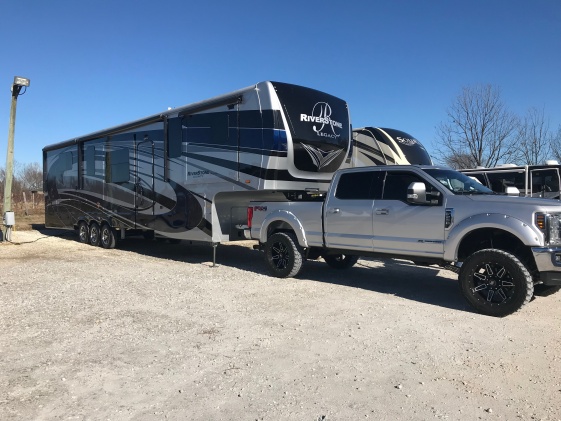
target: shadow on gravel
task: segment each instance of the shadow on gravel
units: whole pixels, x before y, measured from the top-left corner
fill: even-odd
[[[385,294],[393,295],[410,300],[451,309],[472,312],[460,293],[455,274],[452,279],[438,275],[442,268],[417,266],[407,261],[368,259],[363,259],[352,268],[345,270],[332,269],[322,261],[306,261],[302,270],[296,278],[357,288]],[[211,246],[199,245],[191,245],[184,241],[174,245],[167,241],[147,240],[131,237],[119,242],[118,249],[153,257],[194,264],[205,264],[212,270],[213,251]],[[263,254],[245,245],[232,243],[228,245],[218,245],[216,253],[217,266],[231,267],[263,275],[269,275]],[[46,235],[60,236],[72,241],[77,241],[77,235],[71,231],[43,229],[39,231]],[[371,267],[360,262],[374,261],[382,266]]]
[[[462,296],[458,286],[457,275],[452,275],[452,279],[438,275],[443,269],[436,266],[425,267],[416,265],[411,262],[391,259],[384,260],[366,258],[359,261],[353,268],[345,270],[336,270],[329,268],[323,261],[311,262],[306,262],[306,266],[299,276],[308,279],[320,282],[327,282],[350,287],[363,289],[396,296],[410,300],[456,310],[473,312]],[[375,262],[381,266],[371,267],[360,262]]]
[[[31,224],[31,228],[46,236],[67,237],[71,238],[76,237],[76,233],[72,230],[57,229],[49,228],[45,228],[45,224]]]

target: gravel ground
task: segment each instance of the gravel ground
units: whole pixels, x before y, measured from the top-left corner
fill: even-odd
[[[474,314],[461,297],[454,273],[434,267],[416,267],[404,261],[360,260],[358,265],[347,271],[334,271],[322,262],[309,262],[297,279],[278,279],[267,276],[262,254],[253,250],[251,241],[218,247],[218,267],[211,267],[211,248],[134,240],[124,241],[117,250],[106,250],[78,243],[73,233],[24,231],[13,233],[14,244],[0,242],[0,420],[356,420],[360,419],[391,420],[561,420],[561,293],[538,298],[514,315],[500,319]]]

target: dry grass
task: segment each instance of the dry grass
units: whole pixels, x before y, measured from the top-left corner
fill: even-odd
[[[45,220],[44,208],[41,206],[34,209],[29,209],[26,216],[25,210],[20,210],[16,208],[15,213],[15,231],[25,231],[35,229],[44,228]],[[0,216],[0,223],[2,222],[2,218]],[[0,229],[4,229],[3,224]]]

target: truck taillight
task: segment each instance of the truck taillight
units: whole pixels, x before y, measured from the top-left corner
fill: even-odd
[[[251,229],[252,225],[253,211],[253,207],[251,206],[247,208],[247,224],[249,229]]]

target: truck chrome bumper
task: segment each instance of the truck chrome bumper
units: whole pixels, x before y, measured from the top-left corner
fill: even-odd
[[[538,271],[540,272],[540,280],[546,285],[561,285],[561,247],[533,247],[532,250]]]

